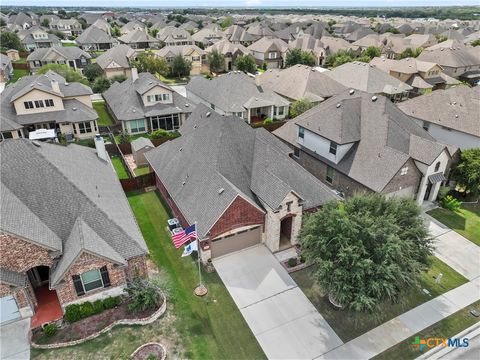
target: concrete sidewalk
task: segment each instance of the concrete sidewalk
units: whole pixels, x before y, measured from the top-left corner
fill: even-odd
[[[30,328],[30,318],[25,318],[0,327],[0,360],[26,360],[30,359],[30,345],[28,335]]]
[[[368,359],[373,357],[422,330],[447,317],[480,299],[480,278],[477,278],[469,282],[435,298],[389,321],[346,343],[322,355],[317,359]]]

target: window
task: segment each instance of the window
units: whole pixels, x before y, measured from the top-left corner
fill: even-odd
[[[80,134],[83,134],[92,132],[91,123],[89,122],[82,122],[78,124],[79,128]]]
[[[148,95],[147,98],[147,102],[155,102],[155,96],[153,95]]]
[[[439,162],[437,162],[435,166],[435,170],[433,171],[437,172],[439,170],[441,163]]]
[[[103,284],[101,275],[99,270],[98,269],[94,269],[83,273],[80,276],[85,292],[87,292],[98,288],[103,287]]]
[[[192,56],[192,61],[196,62],[200,61],[201,57],[200,59],[200,56]]]
[[[331,141],[330,144],[329,153],[335,155],[336,155],[337,151],[337,144],[335,142]]]
[[[243,114],[242,112],[233,112],[233,115],[238,117],[242,118]]]
[[[43,100],[35,100],[35,108],[42,108],[44,107],[44,103]]]
[[[180,127],[180,123],[179,114],[174,114],[170,115],[160,116],[151,117],[150,119],[152,126],[152,131],[158,130],[159,129],[163,129],[169,131],[176,130]]]
[[[32,101],[28,101],[24,102],[24,105],[25,109],[33,109],[34,107],[34,105]]]
[[[54,102],[53,99],[48,99],[43,102],[45,102],[45,106],[48,107],[52,107],[54,106]]]
[[[162,94],[163,101],[168,101],[170,97],[170,94],[166,93],[167,94]]]
[[[423,121],[423,126],[422,126],[425,131],[428,131],[430,126],[430,123],[425,121]]]
[[[300,157],[300,149],[295,147],[294,148],[294,156],[298,158]]]
[[[284,114],[284,107],[282,106],[280,107],[275,107],[274,112],[275,115],[279,116],[283,116]]]
[[[333,180],[334,173],[334,169],[332,167],[328,166],[327,165],[326,181],[330,184],[332,184]]]
[[[304,136],[304,129],[303,127],[299,127],[299,138],[302,138],[303,140]]]
[[[404,167],[401,169],[400,175],[402,175],[402,176],[407,174],[408,172],[408,166]]]
[[[141,120],[133,120],[129,121],[130,127],[130,132],[133,133],[143,132],[146,130],[145,127],[145,122],[142,118]]]
[[[269,59],[273,59],[277,58],[277,52],[269,52]]]
[[[292,211],[291,210],[291,206],[293,202],[294,201],[290,201],[286,203],[287,211],[288,212]]]

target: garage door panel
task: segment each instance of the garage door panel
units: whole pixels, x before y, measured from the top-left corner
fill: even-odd
[[[241,250],[248,247],[253,246],[261,242],[261,226],[260,226],[244,231],[240,232],[230,236],[218,239],[213,241],[211,247],[212,257],[217,257],[233,252]]]
[[[20,314],[15,298],[11,295],[0,298],[0,323],[4,323],[20,318]]]

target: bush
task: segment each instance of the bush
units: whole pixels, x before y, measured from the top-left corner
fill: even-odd
[[[117,297],[109,297],[103,300],[103,307],[105,310],[114,308],[115,307],[119,305],[121,301],[121,299],[118,295]]]
[[[169,137],[169,133],[167,130],[161,129],[159,129],[154,131],[149,135],[150,139],[157,139],[167,137]]]
[[[119,140],[120,144],[123,144],[130,143],[130,135],[129,135],[126,133],[123,132],[119,134]]]
[[[125,291],[129,294],[128,295],[130,302],[128,305],[128,310],[132,312],[140,312],[156,308],[161,305],[162,301],[162,297],[158,289],[155,285],[150,282],[146,281],[142,281],[140,278],[136,278]]]
[[[92,303],[88,301],[87,302],[81,303],[80,306],[80,313],[82,318],[90,317],[91,316],[95,314],[93,303]]]
[[[450,188],[445,186],[441,186],[440,188],[437,196],[439,200],[441,200],[447,196],[450,190]]]
[[[295,267],[297,264],[297,258],[290,258],[288,261],[288,267]]]
[[[56,325],[52,323],[53,324],[48,324],[45,326],[44,326],[42,330],[45,336],[47,337],[51,337],[56,333],[58,329]]]
[[[109,297],[102,300],[98,300],[93,303],[88,301],[78,304],[68,305],[65,310],[65,314],[64,319],[71,323],[76,322],[83,319],[100,313],[107,309],[111,309],[117,306],[121,303],[121,297],[117,296],[118,297]]]
[[[73,305],[69,305],[65,308],[65,312],[64,319],[71,323],[81,320],[83,318],[82,315],[81,311],[80,304],[71,304]]]
[[[96,300],[93,304],[93,312],[94,314],[98,314],[104,311],[104,305],[102,300]]]
[[[266,118],[263,122],[264,125],[272,124],[273,122],[274,121],[270,118]]]
[[[457,210],[461,205],[461,202],[452,196],[451,195],[447,195],[441,200],[441,204],[443,208],[453,211]]]

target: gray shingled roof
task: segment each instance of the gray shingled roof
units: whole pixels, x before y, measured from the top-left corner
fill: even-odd
[[[147,253],[147,248],[131,210],[111,164],[98,158],[94,149],[75,145],[63,146],[44,143],[38,146],[25,139],[9,139],[0,143],[1,161],[1,230],[21,237],[50,249],[59,251],[69,256],[53,269],[52,277],[57,283],[61,278],[61,274],[74,258],[75,246],[79,246],[86,251],[118,262]],[[83,239],[80,246],[80,230],[89,233]],[[69,247],[74,239],[75,245],[71,250]],[[95,237],[90,236],[95,233]]]
[[[149,35],[146,31],[142,31],[142,30],[137,29],[135,30],[129,31],[129,32],[123,35],[118,38],[119,41],[126,44],[143,43],[145,42],[150,43],[157,43],[158,41],[157,39]]]
[[[246,47],[240,44],[234,44],[229,41],[226,39],[222,39],[210,46],[205,50],[207,53],[211,53],[214,49],[215,50],[219,51],[221,54],[225,55],[230,54],[238,54],[245,55],[249,54],[249,52]]]
[[[83,31],[81,35],[78,36],[75,40],[78,44],[82,45],[87,44],[112,43],[116,43],[118,41],[108,34],[108,33],[93,25]]]
[[[133,151],[137,151],[146,147],[149,147],[154,148],[154,146],[151,140],[147,138],[143,137],[139,137],[131,142],[131,146]]]
[[[480,57],[474,55],[474,52],[468,51],[467,48],[461,47],[463,48],[457,47],[459,48],[439,48],[435,50],[430,51],[426,50],[421,53],[418,57],[419,60],[434,62],[443,66],[453,67],[454,68],[459,67],[480,66]]]
[[[136,51],[129,46],[125,44],[118,44],[101,55],[96,59],[96,63],[103,69],[104,69],[113,62],[114,62],[124,68],[131,68],[130,60],[134,55]]]
[[[3,283],[10,285],[19,287],[23,287],[26,285],[27,281],[27,276],[24,274],[12,271],[6,268],[0,267],[0,282]]]
[[[209,230],[237,196],[242,197],[262,210],[262,204],[275,210],[289,192],[293,191],[305,200],[305,209],[318,206],[335,197],[329,189],[289,157],[291,150],[264,129],[254,129],[244,122],[233,116],[222,116],[215,113],[207,114],[211,109],[199,104],[181,129],[182,136],[166,143],[146,153],[146,158],[189,223],[197,221],[200,237],[203,238]]]
[[[57,59],[59,54],[61,58],[68,60],[74,60],[79,59],[82,57],[89,59],[91,58],[90,54],[81,49],[77,47],[55,47],[51,48],[39,48],[34,51],[27,57],[27,61],[36,61],[34,60],[42,61],[47,59],[55,53]]]

